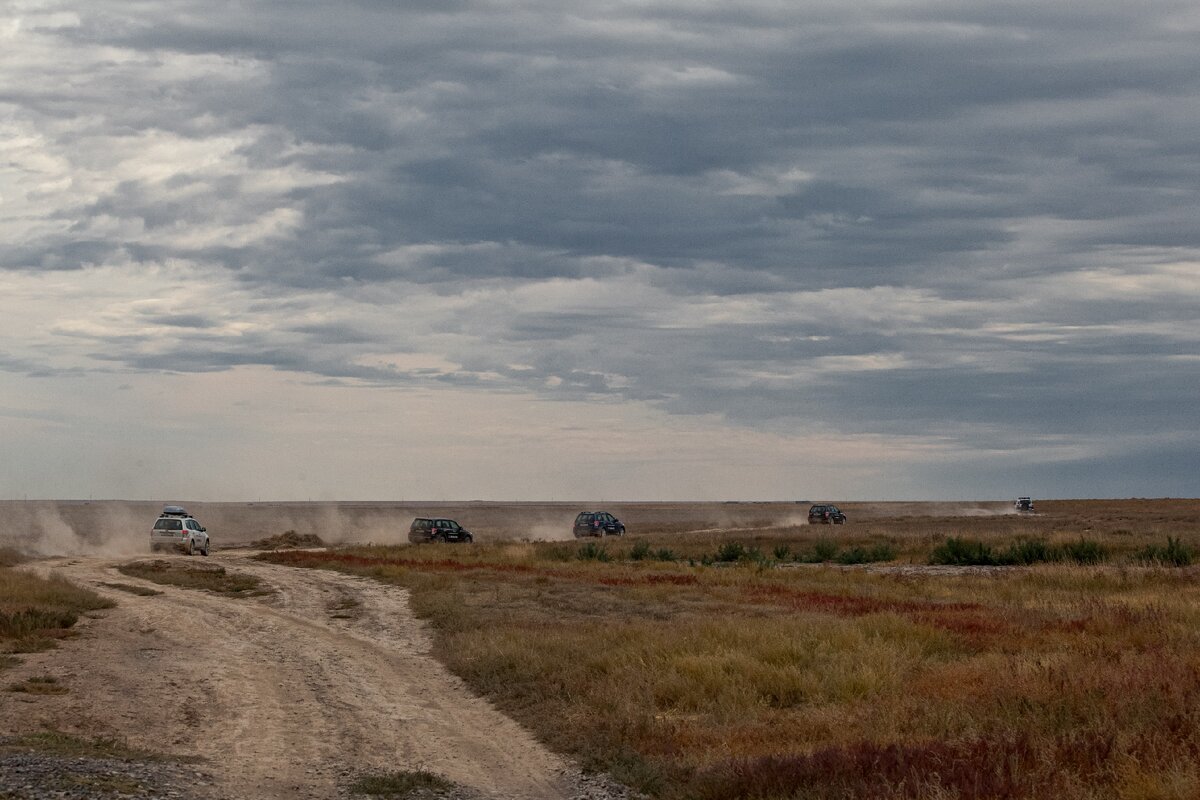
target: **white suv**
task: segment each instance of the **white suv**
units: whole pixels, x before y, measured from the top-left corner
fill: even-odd
[[[150,546],[152,551],[163,549],[180,550],[189,556],[198,552],[204,556],[209,556],[209,537],[204,527],[180,506],[166,506],[152,528],[150,536]]]

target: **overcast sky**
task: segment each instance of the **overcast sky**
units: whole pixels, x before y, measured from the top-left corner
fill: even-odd
[[[1200,8],[1194,1],[1130,3],[718,0],[342,1],[0,0],[0,496],[199,499],[970,498],[1200,495]]]

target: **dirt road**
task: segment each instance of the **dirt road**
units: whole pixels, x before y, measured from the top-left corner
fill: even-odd
[[[347,785],[364,772],[430,769],[486,798],[541,800],[574,796],[573,769],[538,743],[525,730],[473,694],[429,655],[430,636],[409,610],[404,589],[324,571],[290,569],[249,560],[244,554],[219,554],[208,560],[262,578],[275,591],[268,597],[236,599],[148,583],[119,574],[114,567],[130,559],[79,558],[42,561],[37,568],[56,571],[119,602],[118,607],[83,625],[83,636],[55,651],[30,656],[9,674],[56,674],[71,691],[59,697],[0,697],[0,714],[7,726],[36,730],[42,727],[123,738],[133,747],[175,754],[198,754],[208,759],[198,767],[213,783],[200,793],[223,798],[328,798],[342,796]],[[160,589],[161,595],[143,597],[99,585],[109,581]]]

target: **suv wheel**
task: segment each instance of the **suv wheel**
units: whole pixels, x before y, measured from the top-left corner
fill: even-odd
[[[206,538],[203,548],[201,550],[201,555],[205,557],[209,557],[210,543]]]

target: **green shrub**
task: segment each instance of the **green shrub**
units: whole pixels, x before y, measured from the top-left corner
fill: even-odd
[[[653,558],[658,561],[671,562],[677,560],[677,555],[671,550],[667,548],[661,548],[652,554]]]
[[[785,561],[789,560],[790,554],[790,547],[786,544],[780,544],[775,546],[773,553],[774,558],[778,561]]]
[[[1076,542],[1069,543],[1062,546],[1063,553],[1066,558],[1080,564],[1093,564],[1102,562],[1107,559],[1107,550],[1098,542],[1081,538]]]
[[[605,547],[599,545],[594,542],[588,542],[579,549],[577,555],[578,560],[605,562],[611,561],[611,557]]]
[[[954,565],[959,566],[982,565],[992,565],[996,564],[996,558],[990,546],[980,541],[971,539],[950,537],[941,545],[933,549],[930,556],[930,563],[937,565]]]
[[[1024,565],[1061,560],[1062,552],[1050,546],[1046,541],[1039,539],[1026,539],[1014,543],[1001,555],[997,557],[997,563]]]
[[[838,546],[833,540],[827,539],[817,540],[816,545],[812,546],[812,558],[808,559],[815,564],[820,564],[824,561],[831,561],[838,557]]]
[[[1195,559],[1195,551],[1186,545],[1177,537],[1168,537],[1166,546],[1149,545],[1136,553],[1134,558],[1139,561],[1157,563],[1165,565],[1181,567],[1190,565]]]
[[[715,562],[727,563],[740,561],[748,556],[749,551],[743,544],[736,542],[726,542],[721,544],[713,558]]]
[[[868,548],[868,547],[857,545],[841,552],[834,559],[838,564],[850,565],[890,561],[895,558],[895,550],[889,543],[878,543]]]
[[[636,561],[640,561],[651,557],[651,549],[648,542],[642,540],[635,543],[629,553],[629,559]]]

